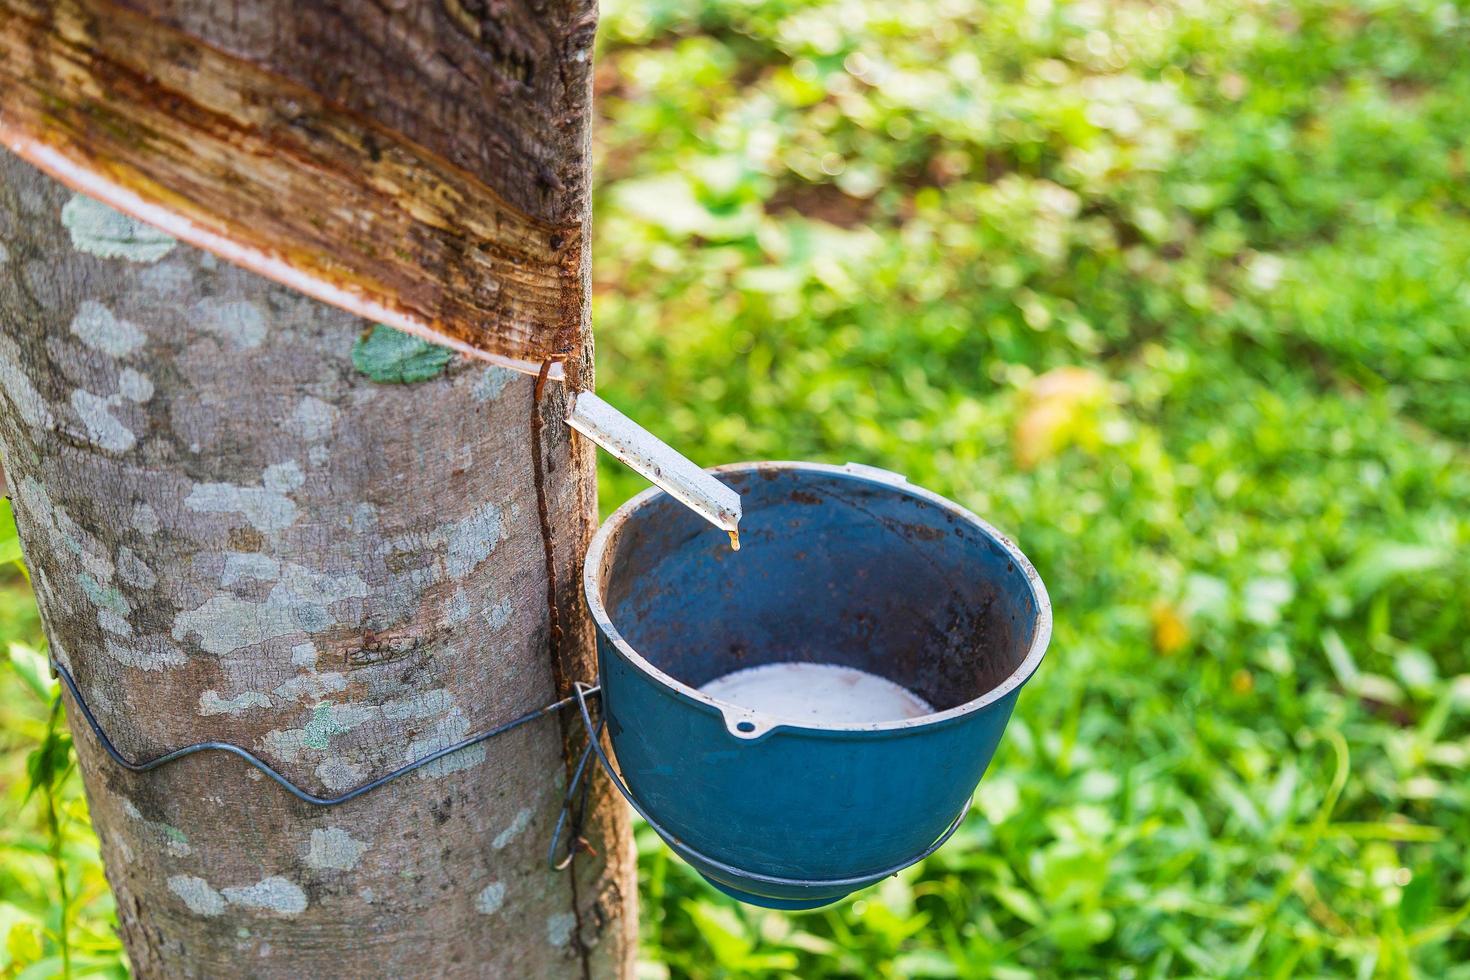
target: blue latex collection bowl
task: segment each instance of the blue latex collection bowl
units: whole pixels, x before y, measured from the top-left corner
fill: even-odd
[[[641,494],[616,511],[597,533],[588,551],[584,584],[598,634],[603,710],[615,755],[630,793],[679,853],[719,889],[744,901],[773,908],[813,908],[836,900],[923,854],[957,819],[993,756],[1022,686],[1037,669],[1051,636],[1051,609],[1045,588],[1030,562],[1006,537],[965,509],[888,472],[854,464],[756,463],[716,468],[714,474],[742,495],[741,551],[731,551],[725,537],[657,488]],[[936,710],[919,718],[867,724],[817,725],[776,720],[700,692],[700,686],[739,669],[791,661],[845,665],[894,681],[923,698]]]

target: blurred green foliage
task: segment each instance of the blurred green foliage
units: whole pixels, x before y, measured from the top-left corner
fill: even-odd
[[[115,932],[115,906],[103,875],[97,841],[91,827],[56,684],[47,666],[39,618],[20,561],[20,550],[8,499],[0,503],[0,644],[6,648],[0,659],[0,837],[0,977],[33,980],[57,976],[126,977],[122,948]]]
[[[1161,3],[938,0],[711,0],[698,4],[620,0],[603,8],[594,313],[606,396],[704,464],[763,458],[864,462],[892,469],[964,503],[1016,537],[1048,582],[1058,618],[1052,653],[1027,691],[962,835],[922,867],[829,910],[795,916],[744,909],[714,894],[643,832],[646,972],[684,976],[1470,976],[1470,777],[1470,182],[1470,7],[1436,2]],[[605,506],[640,488],[636,476],[604,468]]]
[[[771,458],[875,463],[959,500],[1016,537],[1046,579],[1058,614],[1054,643],[956,840],[921,866],[827,910],[791,915],[745,908],[717,895],[641,830],[644,972],[648,977],[1470,976],[1470,182],[1470,6],[1437,2],[1158,3],[941,0],[612,0],[604,6],[599,68],[594,306],[601,387],[610,399],[704,464]],[[77,963],[107,962],[109,911],[74,774],[27,804],[26,756],[46,743],[50,693],[0,669],[0,788],[20,818],[0,826],[0,974],[44,975],[58,961],[64,916]],[[36,648],[43,641],[21,582],[0,593],[0,639]],[[44,799],[56,800],[69,903],[60,910]],[[641,487],[637,478],[611,465],[602,471],[605,510]]]

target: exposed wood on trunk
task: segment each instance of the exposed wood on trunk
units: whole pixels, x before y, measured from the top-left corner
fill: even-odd
[[[532,372],[550,354],[568,355],[573,378],[586,357],[583,312],[587,133],[594,8],[585,2],[519,3],[299,3],[276,0],[222,5],[98,0],[0,0],[0,141],[54,176],[181,238],[336,306]]]

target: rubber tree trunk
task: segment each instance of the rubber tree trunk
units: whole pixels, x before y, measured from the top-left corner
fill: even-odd
[[[463,737],[553,701],[568,680],[593,676],[591,636],[577,596],[579,561],[596,517],[592,451],[559,423],[562,389],[548,385],[541,446],[562,634],[557,662],[550,653],[546,560],[532,467],[533,379],[427,348],[364,322],[225,264],[68,191],[10,155],[0,157],[0,451],[52,653],[68,667],[122,753],[138,760],[205,738],[241,743],[317,794],[336,794]],[[633,954],[635,886],[625,819],[603,791],[596,792],[573,874],[548,871],[544,856],[565,783],[570,716],[537,721],[330,810],[299,802],[232,756],[200,754],[142,776],[110,764],[68,703],[85,784],[128,952],[139,976],[626,976]]]

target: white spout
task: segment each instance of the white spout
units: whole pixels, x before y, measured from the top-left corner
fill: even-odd
[[[592,392],[580,392],[573,396],[566,419],[568,424],[715,526],[730,534],[732,545],[738,549],[738,526],[742,513],[739,495]]]

